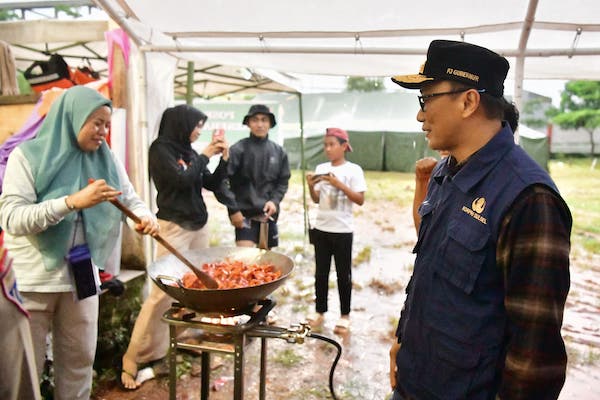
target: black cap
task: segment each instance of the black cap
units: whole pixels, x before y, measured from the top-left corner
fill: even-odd
[[[271,128],[275,127],[276,123],[275,117],[274,115],[266,105],[258,104],[251,106],[246,116],[244,117],[243,122],[244,125],[248,125],[248,119],[253,116],[257,114],[262,114],[270,116]]]
[[[414,75],[400,75],[392,77],[392,81],[407,89],[419,89],[423,85],[429,82],[445,80],[457,81],[479,89],[484,89],[486,93],[496,97],[503,97],[504,83],[509,67],[508,60],[496,53],[483,47],[464,42],[443,40],[434,40],[430,44],[427,54],[427,59],[420,72]]]

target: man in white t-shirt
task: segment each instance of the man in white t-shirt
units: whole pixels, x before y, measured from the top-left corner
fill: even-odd
[[[328,281],[332,255],[335,261],[341,316],[334,329],[335,333],[342,334],[348,332],[350,324],[349,316],[351,307],[352,277],[351,273],[353,232],[354,228],[352,210],[353,204],[363,205],[366,188],[363,170],[360,166],[345,159],[345,152],[352,151],[347,132],[338,128],[327,128],[324,140],[324,153],[330,161],[317,166],[314,174],[307,174],[307,180],[312,200],[320,206],[315,224],[314,239],[316,270],[315,275],[316,313],[307,319],[313,328],[323,324],[324,314],[328,309]]]

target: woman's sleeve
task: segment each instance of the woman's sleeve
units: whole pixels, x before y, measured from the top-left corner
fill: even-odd
[[[34,180],[29,163],[20,149],[16,147],[8,158],[0,200],[0,226],[12,235],[19,236],[37,234],[62,221],[65,216],[71,212],[66,205],[64,196],[37,203],[37,195],[35,191]]]

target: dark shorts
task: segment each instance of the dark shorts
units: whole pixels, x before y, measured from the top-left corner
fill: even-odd
[[[241,228],[235,228],[235,241],[248,240],[258,244],[259,240],[260,228],[260,222],[258,221],[247,218],[245,218],[244,223],[245,227],[240,229]],[[269,228],[268,231],[268,248],[272,248],[278,246],[278,231],[276,222],[272,221],[268,221]]]

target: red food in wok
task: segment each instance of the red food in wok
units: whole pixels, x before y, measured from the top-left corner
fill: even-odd
[[[228,289],[241,288],[260,285],[279,279],[282,273],[272,264],[247,264],[240,260],[226,260],[221,262],[204,263],[201,269],[215,279],[219,284],[219,289]],[[191,289],[206,289],[204,285],[196,276],[193,272],[189,271],[184,274],[182,278],[183,287]]]

